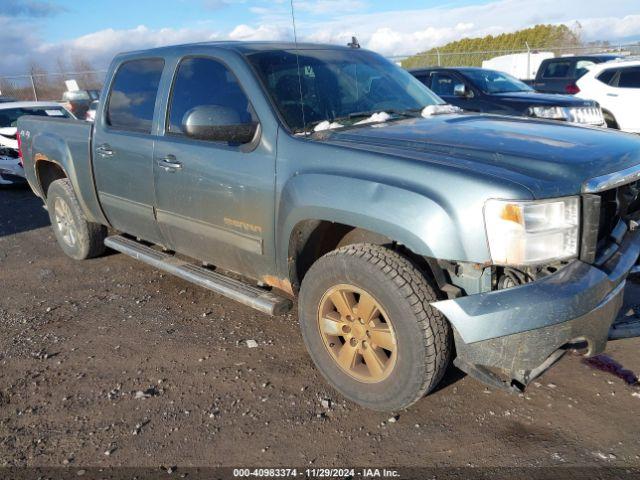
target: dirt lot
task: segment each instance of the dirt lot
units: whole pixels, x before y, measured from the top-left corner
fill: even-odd
[[[46,212],[27,189],[0,190],[0,466],[152,466],[371,466],[640,466],[640,390],[614,374],[589,367],[578,357],[567,357],[521,396],[494,391],[452,368],[438,391],[396,417],[367,411],[345,401],[322,381],[305,351],[294,314],[273,319],[117,254],[79,263],[64,257],[48,227]],[[632,372],[640,372],[640,338],[611,343],[607,354]],[[640,287],[631,284],[627,293],[631,304],[640,297]],[[249,349],[245,340],[255,340],[259,346]]]

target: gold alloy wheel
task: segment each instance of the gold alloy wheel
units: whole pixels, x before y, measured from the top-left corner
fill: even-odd
[[[76,244],[77,236],[74,218],[68,205],[62,198],[56,198],[54,206],[54,214],[58,229],[64,241],[68,246],[72,247]]]
[[[397,354],[397,345],[394,330],[388,316],[372,295],[357,287],[345,283],[333,287],[326,292],[321,299],[317,315],[320,334],[327,349],[334,360],[343,371],[360,382],[377,383],[388,377],[395,365]]]

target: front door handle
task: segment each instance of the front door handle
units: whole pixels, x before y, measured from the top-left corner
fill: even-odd
[[[115,154],[113,150],[109,144],[103,144],[96,147],[96,153],[101,156],[106,157],[111,157]]]
[[[167,172],[171,172],[172,173],[178,170],[182,169],[182,163],[176,160],[176,157],[173,155],[168,155],[162,159],[158,160],[158,165],[162,168]]]
[[[607,93],[607,96],[614,97],[618,97],[618,94],[612,93]]]

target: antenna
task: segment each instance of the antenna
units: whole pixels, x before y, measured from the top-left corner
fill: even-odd
[[[294,38],[295,47],[299,89],[301,113],[302,115],[303,129],[306,136],[306,121],[305,116],[303,99],[302,82],[302,78],[300,68],[299,54],[296,25],[294,5],[294,0],[290,0],[291,15],[292,19]]]
[[[351,42],[347,44],[348,47],[357,49],[361,48],[361,47],[356,37],[354,36],[352,36],[352,38]]]

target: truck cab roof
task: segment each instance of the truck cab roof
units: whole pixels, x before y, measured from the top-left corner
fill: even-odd
[[[210,41],[208,42],[203,42],[182,44],[166,46],[129,52],[123,52],[116,56],[116,60],[120,56],[161,54],[174,53],[191,50],[195,47],[208,47],[235,51],[242,54],[249,54],[262,51],[287,50],[295,49],[300,50],[311,50],[334,49],[348,50],[352,47],[329,44],[284,42],[280,41]]]

